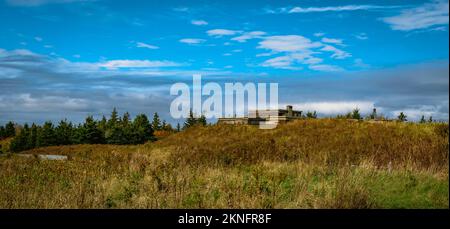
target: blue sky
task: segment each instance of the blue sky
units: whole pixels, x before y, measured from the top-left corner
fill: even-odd
[[[189,82],[191,74],[199,73],[210,81],[275,82],[280,83],[280,102],[304,110],[318,110],[323,116],[345,112],[357,106],[365,113],[376,107],[391,118],[403,110],[413,119],[425,115],[448,121],[448,41],[448,1],[234,1],[201,1],[39,0],[8,0],[0,2],[0,111],[0,121],[37,122],[67,118],[77,122],[88,114],[98,116],[109,113],[113,106],[122,111],[130,110],[131,114],[160,112],[164,118],[173,123],[178,122],[169,118],[170,85],[179,81]]]

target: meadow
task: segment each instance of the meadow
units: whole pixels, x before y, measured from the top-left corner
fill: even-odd
[[[448,124],[425,123],[351,121],[343,119],[305,119],[281,125],[272,130],[261,130],[254,126],[213,125],[191,127],[184,131],[165,136],[157,141],[138,145],[77,145],[44,147],[22,152],[28,154],[48,154],[67,155],[69,159],[64,161],[53,161],[8,154],[0,157],[0,208],[449,208],[449,155]]]

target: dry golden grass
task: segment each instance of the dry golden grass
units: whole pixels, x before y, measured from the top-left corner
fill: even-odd
[[[135,146],[85,145],[39,148],[26,153],[69,155],[68,161],[45,161],[13,155],[0,158],[0,208],[7,208],[449,208],[448,186],[448,126],[442,124],[376,123],[321,119],[317,120],[304,120],[283,125],[273,130],[260,130],[252,126],[238,126],[220,125],[190,128],[186,131],[168,136],[158,142]]]

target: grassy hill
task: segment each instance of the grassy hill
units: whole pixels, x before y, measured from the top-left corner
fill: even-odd
[[[218,125],[203,127],[194,127],[182,132],[168,136],[156,142],[132,146],[96,145],[82,145],[39,148],[23,153],[69,155],[69,161],[48,161],[11,155],[0,158],[0,208],[449,208],[449,145],[447,124],[423,124],[388,122],[376,123],[329,119],[298,121],[282,125],[273,130],[261,130],[253,126]]]

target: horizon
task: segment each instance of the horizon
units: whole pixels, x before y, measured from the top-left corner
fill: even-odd
[[[170,115],[170,103],[176,97],[169,94],[171,84],[182,82],[192,85],[191,75],[201,74],[205,82],[216,82],[221,85],[235,82],[278,83],[280,110],[289,103],[295,110],[316,111],[320,117],[333,116],[359,108],[362,114],[368,114],[374,109],[393,119],[403,111],[411,121],[418,121],[422,115],[438,120],[449,121],[449,64],[448,1],[300,1],[244,1],[231,5],[223,1],[175,1],[159,2],[91,0],[1,0],[0,5],[0,20],[4,21],[0,28],[0,125],[13,121],[19,123],[40,123],[66,119],[74,123],[81,123],[88,114],[97,119],[104,115],[108,117],[115,106],[120,114],[127,112],[134,116],[142,112],[150,117],[156,112],[170,124],[183,123],[184,119],[175,120]]]

